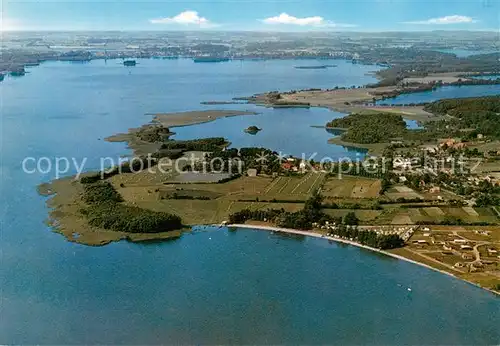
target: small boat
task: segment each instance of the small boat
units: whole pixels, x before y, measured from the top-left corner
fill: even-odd
[[[123,65],[126,66],[136,66],[136,61],[134,60],[125,60],[124,62],[123,60]]]

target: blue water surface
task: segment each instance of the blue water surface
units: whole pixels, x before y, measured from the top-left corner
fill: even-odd
[[[37,184],[54,179],[54,172],[23,173],[22,159],[46,157],[52,164],[60,157],[74,158],[79,164],[86,159],[85,170],[99,168],[101,157],[118,157],[131,152],[122,143],[107,143],[102,138],[151,121],[149,113],[221,108],[258,110],[260,115],[223,119],[197,126],[176,129],[178,138],[192,138],[215,134],[227,137],[236,145],[271,146],[292,153],[308,148],[332,155],[345,154],[345,148],[325,145],[329,136],[325,129],[311,128],[341,114],[322,109],[265,109],[251,105],[203,106],[200,101],[225,100],[264,91],[357,85],[375,82],[368,74],[374,67],[335,60],[337,67],[324,70],[300,70],[292,68],[301,61],[239,61],[217,64],[195,64],[188,60],[139,60],[136,68],[125,68],[117,61],[95,61],[85,64],[45,62],[22,78],[6,78],[0,85],[1,107],[0,216],[1,237],[0,268],[1,303],[0,344],[209,344],[213,343],[404,344],[497,344],[500,340],[498,326],[500,304],[497,297],[463,282],[402,261],[390,259],[348,246],[333,245],[321,239],[285,238],[260,231],[199,230],[176,241],[149,244],[115,243],[102,247],[91,247],[70,243],[43,224],[49,210],[36,190]],[[249,123],[262,126],[263,130],[253,137],[242,132]],[[73,166],[66,175],[76,172]],[[411,295],[405,287],[413,287]]]
[[[381,105],[394,105],[416,103],[414,104],[432,102],[442,99],[487,96],[500,95],[500,85],[473,85],[471,86],[444,86],[431,91],[425,91],[400,95],[395,97],[377,101],[376,104]]]

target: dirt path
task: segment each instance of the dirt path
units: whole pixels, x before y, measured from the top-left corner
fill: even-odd
[[[500,211],[496,208],[498,207],[493,206],[492,208],[496,213],[500,219]]]

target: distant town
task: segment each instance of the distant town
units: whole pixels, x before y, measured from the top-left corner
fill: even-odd
[[[306,58],[351,59],[356,62],[375,64],[385,67],[397,65],[424,65],[429,71],[436,70],[429,62],[440,60],[440,65],[457,64],[456,58],[446,51],[458,47],[470,52],[479,51],[494,52],[499,50],[498,34],[493,32],[465,32],[441,31],[416,33],[392,32],[381,33],[329,32],[290,33],[268,32],[179,32],[162,32],[6,32],[2,34],[0,70],[6,72],[23,73],[24,69],[45,60],[60,60],[83,62],[93,59],[111,59],[122,58],[126,59],[143,58],[175,59],[181,57],[194,58],[201,62],[208,61],[223,61],[227,59],[283,59]],[[478,61],[474,70],[478,71],[492,66]],[[421,52],[415,57],[415,52]]]

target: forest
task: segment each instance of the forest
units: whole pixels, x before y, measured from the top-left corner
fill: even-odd
[[[355,113],[343,118],[333,120],[325,125],[328,127],[343,128],[348,129],[342,136],[342,140],[349,142],[365,144],[380,143],[388,142],[392,138],[402,137],[406,132],[406,124],[401,115],[391,114],[392,113],[363,114]]]
[[[222,148],[228,144],[226,140],[222,137],[214,137],[212,138],[205,138],[190,140],[167,140],[161,145],[161,149],[180,149],[186,151],[214,151]]]
[[[87,217],[88,223],[92,226],[112,231],[136,233],[154,233],[165,232],[182,228],[182,223],[181,218],[176,215],[163,212],[157,212],[123,204],[123,198],[110,183],[106,181],[89,182],[85,179],[82,183],[83,187],[83,192],[82,199],[87,205],[79,210],[83,215]]]
[[[383,143],[389,142],[393,139],[402,139],[421,143],[434,142],[440,138],[460,138],[466,141],[476,139],[481,136],[491,140],[500,139],[500,96],[480,97],[456,99],[447,99],[434,102],[425,105],[424,109],[428,112],[448,116],[442,120],[430,121],[423,124],[424,128],[408,130],[406,124],[401,115],[387,113],[365,114],[354,113],[342,118],[333,120],[325,125],[328,127],[348,129],[342,135],[342,141],[364,144]]]
[[[434,102],[426,105],[424,110],[437,114],[445,114],[455,118],[456,120],[450,122],[455,126],[457,130],[466,129],[474,129],[467,134],[467,138],[475,138],[479,134],[495,139],[500,139],[500,96],[490,96],[488,97],[482,97],[455,99],[447,99]]]

